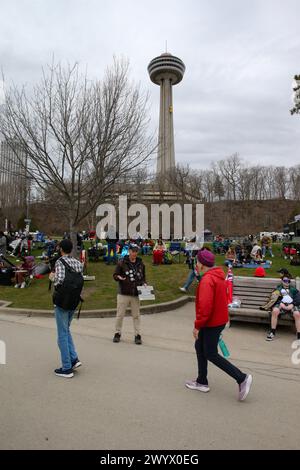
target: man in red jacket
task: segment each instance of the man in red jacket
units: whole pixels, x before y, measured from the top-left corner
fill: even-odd
[[[198,363],[198,376],[196,380],[186,382],[186,387],[192,389],[207,392],[210,390],[208,385],[207,374],[207,361],[211,362],[235,379],[239,386],[239,400],[244,401],[250,390],[253,376],[245,374],[223,357],[218,354],[218,344],[220,335],[225,326],[228,321],[228,307],[227,286],[224,273],[222,269],[215,266],[215,258],[213,253],[206,249],[201,249],[197,255],[197,261],[199,273],[203,273],[203,275],[197,289],[196,298],[196,317],[193,334],[196,341],[195,346]]]

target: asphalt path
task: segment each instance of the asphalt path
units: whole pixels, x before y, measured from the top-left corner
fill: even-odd
[[[119,344],[113,344],[114,319],[86,319],[74,320],[72,327],[74,339],[83,366],[77,371],[73,379],[65,379],[54,376],[53,370],[60,365],[54,319],[30,318],[16,315],[0,314],[0,340],[5,341],[7,352],[7,365],[0,365],[0,449],[224,449],[300,449],[300,423],[299,414],[300,392],[300,365],[294,365],[291,360],[294,334],[291,328],[280,329],[277,340],[271,343],[265,341],[266,328],[259,325],[234,324],[223,335],[231,354],[231,360],[245,372],[253,374],[253,387],[246,401],[241,403],[237,401],[238,387],[234,381],[213,365],[209,365],[209,383],[212,390],[206,394],[184,388],[185,379],[196,378],[196,361],[192,336],[194,312],[193,304],[189,304],[175,311],[142,316],[143,346],[134,345],[133,339],[132,318],[125,318],[122,340]]]

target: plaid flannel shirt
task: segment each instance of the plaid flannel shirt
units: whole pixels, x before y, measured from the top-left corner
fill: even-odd
[[[58,286],[58,285],[62,284],[65,278],[65,267],[61,261],[60,262],[61,258],[56,261],[55,265],[55,269],[54,286]],[[64,256],[62,257],[69,266],[77,272],[82,273],[83,271],[83,264],[78,260],[77,259],[70,256]]]

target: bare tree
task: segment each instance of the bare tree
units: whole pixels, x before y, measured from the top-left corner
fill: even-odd
[[[89,81],[86,75],[81,76],[78,65],[64,67],[59,64],[48,67],[39,84],[33,87],[32,92],[12,86],[6,93],[5,100],[0,119],[0,129],[7,143],[13,148],[16,141],[27,155],[28,163],[27,172],[38,190],[47,191],[47,195],[66,220],[73,240],[78,226],[112,191],[113,186],[123,175],[131,172],[147,159],[154,150],[152,137],[148,137],[147,98],[129,79],[128,62],[115,59],[113,65],[108,69],[102,81]]]
[[[294,81],[295,81],[293,89],[294,91],[294,106],[290,111],[292,115],[295,114],[300,114],[300,75],[295,75],[294,77]]]
[[[252,199],[251,198],[251,188],[253,180],[253,174],[251,170],[251,168],[240,168],[239,173],[238,184],[239,198],[244,201]]]
[[[296,165],[298,166],[292,167],[289,170],[290,193],[292,198],[299,201],[300,199],[300,165]]]
[[[240,171],[242,164],[238,154],[236,153],[224,160],[219,161],[218,164],[219,170],[223,178],[226,182],[228,187],[228,193],[227,198],[232,194],[233,200],[237,200],[238,196],[238,186],[240,175]]]
[[[286,197],[288,187],[287,172],[285,167],[275,167],[274,172],[274,183],[276,191],[276,195],[281,199],[285,199]]]
[[[176,167],[169,170],[167,174],[167,180],[171,188],[177,192],[179,197],[182,201],[186,199],[187,195],[190,194],[190,177],[191,173],[190,170],[189,165],[177,165]]]
[[[217,196],[219,201],[224,197],[225,193],[225,191],[223,183],[221,178],[218,172],[214,171],[214,176],[213,191],[216,196]]]
[[[177,194],[178,199],[182,201],[186,200],[199,201],[203,201],[203,176],[204,172],[197,170],[193,170],[187,165],[178,165],[169,171],[166,176],[167,183]]]

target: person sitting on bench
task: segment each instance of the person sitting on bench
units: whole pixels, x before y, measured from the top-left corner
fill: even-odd
[[[297,340],[300,340],[300,317],[299,306],[294,304],[294,300],[299,293],[299,291],[294,287],[290,286],[291,279],[288,277],[283,277],[281,285],[277,286],[276,290],[279,291],[278,299],[272,310],[271,323],[271,330],[267,336],[266,341],[271,341],[275,340],[276,330],[279,315],[284,314],[288,314],[294,318],[297,332]]]

